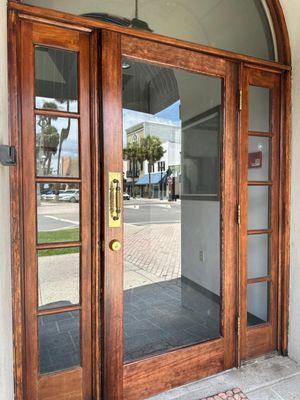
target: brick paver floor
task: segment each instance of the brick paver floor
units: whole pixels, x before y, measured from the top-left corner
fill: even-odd
[[[134,287],[161,281],[179,278],[181,274],[181,225],[178,223],[170,224],[150,224],[141,226],[137,225],[125,224],[125,242],[124,247],[125,267],[125,271],[134,271],[136,275],[141,274],[141,281],[132,275],[132,283],[125,279],[126,284],[125,288]]]

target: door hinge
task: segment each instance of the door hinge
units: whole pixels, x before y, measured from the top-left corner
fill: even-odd
[[[241,223],[241,207],[239,203],[237,206],[237,223],[240,227]]]
[[[237,316],[237,336],[240,336],[241,330],[241,320],[240,316]]]
[[[101,243],[101,249],[103,253],[105,250],[105,242],[104,239]]]
[[[238,101],[239,103],[238,108],[239,106],[239,111],[242,111],[243,105],[243,91],[241,90],[239,90],[239,99]]]

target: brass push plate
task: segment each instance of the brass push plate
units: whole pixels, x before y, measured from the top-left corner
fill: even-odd
[[[118,172],[109,172],[109,189],[108,187],[109,193],[109,228],[120,228],[122,220],[122,174]]]

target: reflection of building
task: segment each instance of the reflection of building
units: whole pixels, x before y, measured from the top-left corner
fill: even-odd
[[[66,156],[62,157],[60,168],[61,173],[60,174],[64,176],[77,176],[79,168],[78,167],[78,158],[73,157],[69,156]]]
[[[153,197],[158,197],[162,189],[164,197],[168,195],[169,189],[173,183],[168,184],[167,175],[172,174],[173,180],[176,187],[175,195],[180,196],[179,179],[181,172],[181,126],[172,124],[167,121],[165,123],[149,121],[145,121],[126,129],[127,144],[135,142],[139,143],[142,138],[148,136],[155,136],[160,139],[164,150],[164,154],[160,161],[164,163],[164,169],[162,172],[159,167],[159,162],[155,163],[151,171],[148,170],[148,162],[144,160],[143,165],[129,161],[124,161],[124,166],[125,188],[128,193],[132,195],[133,180],[134,178],[135,194],[142,197],[147,196],[149,184],[149,172],[152,174],[150,178],[152,189],[152,193]]]

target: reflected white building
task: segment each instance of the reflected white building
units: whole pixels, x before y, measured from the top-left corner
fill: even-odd
[[[170,122],[166,120],[166,122],[147,121],[136,124],[126,129],[126,137],[127,145],[134,142],[140,142],[141,138],[149,136],[156,136],[161,140],[161,144],[164,150],[164,155],[159,161],[165,164],[162,172],[160,169],[159,162],[155,162],[152,168],[151,175],[151,183],[153,187],[153,197],[158,197],[161,184],[164,193],[163,196],[168,198],[170,183],[168,186],[167,178],[167,174],[174,178],[174,183],[176,187],[175,192],[178,197],[180,194],[180,184],[179,186],[181,171],[181,126]],[[134,186],[136,187],[135,194],[143,197],[149,183],[148,161],[144,161],[142,167],[138,162],[135,166],[130,160],[124,161],[123,168],[126,191],[132,195],[132,179],[136,180]]]

